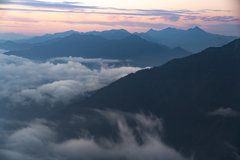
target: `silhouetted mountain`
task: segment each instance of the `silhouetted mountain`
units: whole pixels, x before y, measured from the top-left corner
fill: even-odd
[[[127,60],[132,59],[131,64],[137,66],[149,66],[160,65],[164,63],[173,58],[175,54],[171,56],[170,50],[166,46],[158,45],[159,44],[149,42],[135,35],[131,35],[123,39],[119,40],[108,40],[100,36],[88,35],[73,34],[56,42],[51,45],[39,46],[34,47],[28,50],[22,51],[11,51],[4,54],[20,56],[26,58],[37,60],[45,60],[50,58],[59,57],[66,57],[71,56],[75,57],[92,58],[99,58],[112,59]],[[184,56],[184,51],[181,49],[181,55]],[[185,51],[185,55],[185,56],[189,55],[189,52]]]
[[[113,30],[98,32],[97,31],[87,32],[84,34],[89,34],[101,36],[105,38],[110,40],[117,39],[119,40],[127,37],[131,35],[129,32],[123,29],[117,30],[113,29]]]
[[[27,43],[21,44],[19,44],[15,42],[9,41],[7,41],[3,43],[0,43],[0,49],[11,50],[22,50],[31,48],[32,45]]]
[[[3,40],[10,41],[11,40],[15,40],[24,39],[28,38],[28,37],[22,34],[12,33],[2,33],[4,34],[0,34],[0,39]]]
[[[172,28],[168,28],[158,31],[151,29],[148,32],[144,33],[133,33],[143,38],[150,41],[168,46],[168,47],[173,48],[178,47],[178,46],[183,48],[193,53],[196,53],[201,51],[209,47],[219,47],[228,43],[237,38],[238,37],[230,36],[226,36],[208,33],[198,27],[194,27],[196,28],[191,28],[187,30],[184,30]]]
[[[35,43],[39,43],[54,39],[58,38],[62,38],[70,35],[76,33],[74,34],[78,34],[80,33],[72,30],[64,32],[63,32],[52,34],[46,34],[42,36],[37,36],[30,39],[24,40],[25,41],[20,41],[18,42],[27,43],[31,43],[31,44]]]
[[[52,43],[56,42],[62,38],[56,38],[54,39],[53,39],[43,42],[31,44],[29,43],[18,43],[11,41],[7,41],[3,43],[0,43],[0,49],[2,49],[16,51],[29,49],[35,46],[48,45],[52,44]]]
[[[114,30],[108,30],[100,32],[96,31],[86,32],[86,33],[74,31],[72,30],[64,32],[61,32],[53,34],[46,34],[42,36],[36,36],[32,38],[23,40],[15,41],[18,43],[29,43],[31,44],[36,43],[40,43],[42,42],[52,40],[50,39],[62,38],[66,37],[72,34],[90,35],[94,35],[101,36],[105,38],[111,40],[116,39],[120,39],[127,38],[125,37],[132,35],[129,32],[123,29],[118,30],[112,29]]]
[[[240,97],[240,39],[238,39],[222,47],[216,48],[209,48],[198,54],[193,55],[180,59],[171,60],[171,61],[162,66],[143,70],[120,79],[105,87],[99,90],[90,97],[82,101],[73,104],[57,114],[55,118],[67,122],[74,115],[90,115],[94,120],[94,115],[90,109],[103,109],[118,110],[126,112],[137,112],[140,110],[144,113],[152,113],[163,119],[163,127],[162,140],[167,144],[173,147],[184,155],[189,157],[193,155],[195,160],[215,160],[238,159],[240,152]],[[102,130],[100,122],[94,125],[89,121],[88,130],[101,134]],[[69,133],[77,132],[79,126],[72,128],[69,126],[65,126]],[[62,131],[65,127],[61,127]]]

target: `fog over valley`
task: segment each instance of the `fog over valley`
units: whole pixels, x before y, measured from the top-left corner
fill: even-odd
[[[128,66],[116,67],[110,63],[114,62],[118,62],[118,60],[92,59],[88,59],[73,57],[65,57],[52,59],[47,62],[37,62],[16,56],[0,54],[0,63],[1,67],[0,74],[0,81],[1,85],[0,96],[1,109],[6,108],[13,109],[19,107],[26,107],[33,108],[38,106],[50,109],[61,104],[65,106],[69,103],[69,101],[77,97],[83,97],[88,96],[88,92],[96,90],[130,73],[134,73],[142,68]],[[94,69],[88,68],[87,66],[81,63],[91,64],[96,67]],[[62,63],[52,63],[57,60],[62,60]]]

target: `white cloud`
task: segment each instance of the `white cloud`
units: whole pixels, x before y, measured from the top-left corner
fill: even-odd
[[[219,115],[217,116],[228,116],[232,117],[236,116],[240,116],[240,112],[235,111],[230,108],[224,108],[222,107],[218,109],[211,112],[208,112],[209,115],[215,116]]]
[[[71,57],[58,57],[50,59],[49,58],[49,62],[53,62],[58,60],[63,61],[67,61],[65,62],[70,61],[84,63],[101,63],[99,64],[108,63],[113,63],[120,62],[119,60],[109,59],[95,58],[91,58],[85,59],[81,57],[75,57],[69,56]]]
[[[152,116],[148,117],[141,114],[131,114],[119,112],[107,111],[100,111],[107,119],[114,121],[119,129],[119,134],[122,140],[121,142],[115,142],[110,139],[102,138],[98,143],[94,140],[93,135],[89,138],[81,137],[77,139],[69,139],[60,142],[56,141],[58,134],[54,129],[54,123],[42,119],[38,119],[32,122],[28,122],[28,125],[19,129],[15,130],[5,138],[4,145],[0,147],[0,156],[6,157],[6,160],[15,160],[18,155],[18,160],[52,160],[56,159],[61,160],[66,160],[70,159],[75,160],[81,159],[94,160],[102,160],[100,159],[109,160],[115,159],[134,160],[159,160],[163,159],[174,160],[176,159],[181,160],[185,159],[176,151],[172,148],[167,146],[162,142],[160,137],[156,134],[155,125],[162,125],[157,117]],[[129,116],[132,115],[137,124],[150,124],[149,126],[137,125],[139,132],[143,138],[144,143],[141,145],[137,142],[132,128],[130,128],[126,122],[126,116]]]
[[[84,94],[84,92],[95,90],[100,88],[130,73],[135,72],[141,69],[136,67],[119,67],[109,66],[105,63],[114,62],[118,60],[92,59],[85,59],[78,57],[70,57],[68,58],[64,57],[59,59],[65,60],[68,62],[55,64],[50,62],[40,63],[34,62],[30,60],[23,58],[15,56],[8,56],[0,53],[0,99],[8,98],[8,107],[14,107],[19,105],[28,105],[33,102],[42,103],[46,103],[51,106],[56,102],[61,102],[65,104],[74,97],[78,95]],[[81,62],[96,63],[99,67],[99,69],[91,69],[80,63]]]
[[[8,50],[0,49],[0,54],[7,52],[8,52]]]

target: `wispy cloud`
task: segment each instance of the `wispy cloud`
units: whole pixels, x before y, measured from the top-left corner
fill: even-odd
[[[199,17],[196,16],[184,16],[184,20],[195,20]]]
[[[213,21],[222,22],[226,22],[239,21],[240,19],[235,18],[232,16],[217,16],[209,17],[211,16],[208,16],[204,17],[199,17],[201,20],[206,21]]]
[[[24,6],[40,8],[44,8],[61,9],[87,9],[85,8],[92,9],[104,9],[102,8],[101,8],[93,6],[89,6],[79,5],[83,3],[77,2],[65,2],[57,3],[49,2],[34,0],[22,0],[20,1],[13,0],[9,1],[1,1],[0,4],[4,4],[15,5]]]
[[[194,20],[199,19],[203,21],[227,22],[230,22],[239,21],[240,19],[236,18],[233,16],[194,16],[190,14],[196,14],[198,13],[193,13],[189,14],[189,12],[169,11],[159,10],[159,12],[157,12],[153,10],[148,10],[150,11],[143,10],[143,12],[114,12],[98,11],[78,10],[61,10],[41,9],[32,9],[12,8],[0,8],[0,10],[7,11],[14,11],[35,12],[42,12],[63,13],[72,13],[89,14],[110,15],[113,19],[110,20],[119,20],[115,18],[117,17],[115,16],[125,16],[125,19],[133,18],[133,16],[154,16],[156,17],[153,17],[147,18],[150,20],[163,19],[167,21],[171,21],[175,22],[179,20],[182,16],[184,20]],[[32,22],[39,22],[39,20],[27,18],[15,17],[5,18],[1,17],[3,21],[11,21]],[[177,14],[179,13],[177,12],[181,13],[183,14]],[[156,16],[160,16],[158,17],[157,18]]]
[[[194,20],[199,19],[203,21],[208,21],[223,22],[228,22],[239,21],[240,19],[236,18],[233,16],[195,16],[187,15],[186,17],[185,15],[183,20]]]
[[[179,15],[174,14],[172,15],[166,15],[158,17],[152,17],[147,19],[151,20],[164,19],[166,21],[171,21],[175,22],[179,20],[181,16]]]
[[[107,14],[135,16],[170,16],[169,20],[174,21],[176,21],[178,16],[191,15],[197,15],[201,13],[202,12],[207,12],[214,11],[219,12],[224,10],[214,10],[206,9],[198,11],[186,10],[175,10],[155,9],[151,10],[143,9],[130,9],[118,8],[110,7],[92,6],[84,5],[83,3],[75,2],[54,2],[49,2],[34,0],[21,0],[19,1],[13,0],[11,1],[1,1],[0,4],[4,4],[8,6],[12,5],[19,6],[19,8],[14,8],[8,7],[0,8],[0,10],[4,10],[25,11],[48,12],[56,12],[75,13],[79,13],[100,14]],[[30,9],[22,8],[22,6],[32,7],[37,9]]]
[[[160,18],[158,17],[152,17],[147,19],[151,20],[155,20]]]
[[[112,122],[112,126],[118,129],[117,133],[122,141],[116,142],[109,138],[101,137],[97,139],[93,138],[95,134],[88,134],[88,136],[78,136],[78,138],[70,138],[63,141],[59,141],[58,138],[61,133],[57,131],[57,124],[43,119],[38,119],[28,122],[19,122],[6,120],[2,119],[0,122],[3,124],[8,123],[8,128],[0,130],[1,135],[0,139],[3,143],[0,146],[0,157],[9,160],[54,160],[52,159],[65,160],[69,159],[74,160],[84,159],[91,160],[110,160],[114,159],[135,160],[156,159],[181,160],[187,160],[179,152],[163,143],[158,133],[162,128],[161,120],[157,117],[153,116],[146,116],[142,114],[133,114],[127,118],[133,120],[137,127],[130,127],[127,122],[126,113],[123,113],[115,111],[101,111],[101,119],[108,119],[105,123]],[[88,123],[90,117],[79,117],[71,120],[73,121],[80,121],[84,123]],[[100,131],[102,126],[107,124],[97,123],[97,125]],[[142,139],[142,144],[139,144],[137,139]],[[136,135],[138,132],[138,138]]]
[[[67,62],[70,61],[84,63],[96,63],[100,64],[107,63],[113,63],[120,62],[119,60],[109,59],[95,58],[87,59],[80,57],[75,57],[69,56],[71,57],[59,57],[53,58],[49,60],[51,62],[58,61],[58,60]]]
[[[106,11],[96,11],[90,10],[92,11],[86,10],[59,10],[41,9],[31,9],[13,8],[7,7],[5,8],[0,8],[0,10],[9,11],[15,11],[38,12],[48,12],[71,13],[77,13],[94,14],[111,15],[117,15],[134,16],[169,16],[167,15],[172,16],[176,15],[177,16],[181,16],[180,14],[176,14],[176,12],[174,11],[161,11],[157,12],[153,10],[144,11],[140,12],[139,10],[131,10],[131,12],[120,12]]]
[[[133,27],[138,27],[153,28],[157,28],[161,29],[168,26],[175,27],[175,26],[167,24],[161,23],[152,23],[144,22],[124,21],[113,21],[109,22],[103,21],[57,21],[60,22],[72,24],[96,24],[106,26],[116,26]]]
[[[9,15],[8,16],[4,16],[0,18],[1,21],[11,21],[26,22],[32,22],[36,23],[40,21],[39,20],[25,17],[20,17]]]
[[[175,22],[179,20],[180,18],[180,16],[178,15],[174,15],[170,16],[164,16],[161,18],[168,21],[172,21]]]
[[[231,12],[231,10],[223,10],[209,9],[202,9],[198,11],[201,12],[205,12],[203,13],[210,12]]]
[[[44,106],[54,106],[55,103],[60,102],[64,104],[67,104],[69,100],[79,95],[84,95],[86,92],[96,90],[130,73],[135,72],[141,69],[136,67],[116,67],[108,65],[108,63],[120,62],[116,60],[104,59],[84,59],[80,57],[65,57],[53,59],[50,60],[51,62],[38,63],[32,61],[27,59],[15,56],[8,56],[0,53],[0,99],[1,107],[9,107],[11,108],[19,106],[35,106],[31,104],[36,104]],[[98,69],[89,68],[81,63],[91,63],[98,66]],[[58,60],[64,61],[61,63],[52,63],[52,62]]]
[[[235,111],[231,108],[222,108],[224,107],[220,108],[211,112],[208,112],[208,115],[215,116],[224,116],[231,117],[240,116],[240,112]]]

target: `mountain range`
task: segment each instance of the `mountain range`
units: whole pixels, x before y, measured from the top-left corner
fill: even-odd
[[[67,57],[71,56],[75,57],[92,58],[117,59],[124,61],[128,61],[131,65],[144,67],[147,66],[153,66],[160,65],[166,62],[171,59],[190,55],[191,53],[179,47],[174,49],[170,49],[166,46],[147,41],[135,35],[131,35],[123,39],[117,40],[108,40],[101,36],[89,35],[73,34],[63,38],[51,44],[47,45],[41,45],[35,46],[30,49],[22,51],[11,51],[4,54],[10,55],[14,55],[19,56],[30,59],[37,60],[46,60],[51,58],[60,57]]]
[[[6,41],[2,43],[0,43],[0,48],[6,50],[18,51],[22,50],[26,50],[31,48],[35,46],[48,45],[49,45],[61,39],[62,38],[54,38],[56,39],[52,39],[37,43],[19,43],[12,41]]]
[[[178,46],[183,48],[193,53],[197,53],[209,47],[219,47],[232,41],[233,40],[238,38],[239,37],[231,36],[225,36],[221,35],[213,34],[206,32],[200,28],[198,27],[194,27],[196,28],[191,28],[187,30],[183,30],[174,28],[168,28],[158,31],[151,29],[145,33],[133,33],[147,40],[164,45],[165,45],[171,48],[178,47]]]
[[[29,37],[22,34],[12,33],[4,33],[0,34],[0,42],[3,41],[17,40],[24,39],[29,39]]]
[[[193,53],[197,53],[209,47],[219,47],[230,42],[231,41],[239,37],[233,36],[226,36],[214,34],[209,33],[205,31],[198,27],[194,27],[196,28],[191,28],[187,30],[183,30],[174,28],[168,28],[158,31],[151,29],[145,33],[132,33],[135,35],[137,35],[146,40],[163,45],[165,45],[172,49],[178,47],[180,47]],[[37,36],[32,38],[13,41],[19,44],[23,44],[23,47],[13,47],[13,49],[8,47],[8,50],[15,50],[18,48],[23,49],[21,48],[28,49],[25,43],[30,44],[35,44],[35,47],[37,42],[39,44],[46,41],[63,38],[72,34],[91,35],[101,36],[109,40],[120,40],[125,38],[131,35],[129,32],[123,29],[117,30],[108,30],[100,32],[96,31],[86,32],[79,32],[71,30],[69,31],[52,34],[46,34],[42,36]],[[3,49],[7,47],[3,44],[1,44],[0,48]],[[3,40],[5,41],[0,41],[2,43],[7,40]],[[31,47],[31,45],[27,45]]]
[[[164,143],[174,148],[179,152],[186,157],[192,157],[196,160],[215,160],[238,159],[240,154],[240,101],[239,97],[240,93],[240,38],[228,44],[221,47],[214,47],[208,48],[201,52],[184,58],[172,60],[162,66],[149,69],[142,70],[122,78],[99,90],[91,96],[82,101],[76,102],[56,114],[52,119],[64,122],[59,127],[60,131],[66,135],[75,137],[79,130],[85,128],[93,134],[109,137],[115,137],[115,129],[106,124],[100,117],[96,110],[115,110],[128,113],[142,112],[146,114],[153,114],[163,119],[163,133],[159,133]],[[73,115],[81,117],[81,116],[90,117],[91,121],[86,124],[80,124],[74,125],[69,123]],[[130,126],[135,124],[129,120]]]

